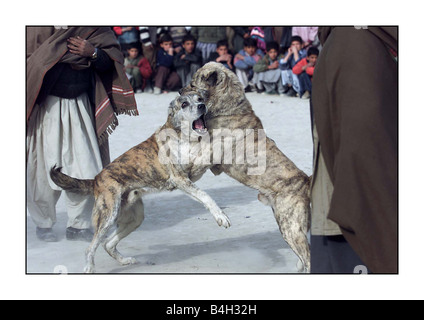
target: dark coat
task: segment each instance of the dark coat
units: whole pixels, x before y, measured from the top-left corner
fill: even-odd
[[[334,189],[327,217],[339,225],[345,238],[372,273],[397,273],[398,269],[398,69],[396,57],[397,47],[397,28],[383,28],[325,27],[320,29],[320,41],[324,45],[315,69],[313,82],[312,105],[321,151]]]

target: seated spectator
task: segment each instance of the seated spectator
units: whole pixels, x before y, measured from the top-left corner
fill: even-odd
[[[292,68],[293,74],[297,75],[299,82],[300,87],[299,96],[302,98],[306,99],[310,98],[310,95],[312,91],[312,78],[316,62],[318,58],[319,53],[318,49],[314,47],[310,47],[307,53],[307,57],[301,60]]]
[[[218,62],[222,64],[227,68],[231,70],[235,69],[234,68],[232,64],[232,56],[229,52],[228,44],[227,40],[221,40],[217,42],[217,45],[216,52],[211,53],[210,57],[208,62]]]
[[[201,53],[195,49],[195,38],[189,34],[183,37],[182,44],[182,50],[175,56],[174,63],[175,68],[177,73],[181,80],[182,86],[184,87],[191,81],[192,77],[197,70],[201,67],[202,59]]]
[[[159,49],[157,53],[157,64],[156,73],[154,79],[154,94],[161,94],[162,92],[167,93],[168,91],[177,90],[181,86],[181,82],[179,77],[175,70],[174,63],[174,53],[173,42],[172,37],[168,34],[164,34],[159,41]]]
[[[284,88],[285,93],[289,96],[296,96],[300,90],[299,83],[297,76],[293,74],[292,69],[300,60],[306,57],[306,53],[303,47],[303,42],[301,37],[297,36],[293,36],[291,40],[291,45],[286,54],[280,61],[282,72],[282,80]]]
[[[283,56],[279,54],[279,46],[277,42],[273,41],[266,44],[267,54],[253,66],[253,71],[257,74],[256,79],[258,90],[258,92],[262,92],[265,88],[265,92],[269,94],[282,94],[284,90],[281,79],[281,71],[279,68],[279,61]]]
[[[251,88],[252,84],[251,82],[254,74],[253,70],[253,66],[263,57],[263,52],[256,47],[256,40],[250,38],[244,39],[244,49],[240,51],[236,55],[234,59],[234,65],[236,68],[236,73],[246,92],[251,92],[252,90]]]
[[[141,54],[139,54],[139,45],[131,45],[127,51],[128,55],[125,59],[124,66],[125,64],[125,71],[129,79],[131,85],[136,93],[142,92],[146,85],[147,80],[151,77],[152,73],[151,67],[147,59]]]

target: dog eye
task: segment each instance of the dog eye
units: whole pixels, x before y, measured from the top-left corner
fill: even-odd
[[[205,100],[203,98],[199,97],[198,98],[198,102],[202,102]]]
[[[188,106],[190,104],[187,102],[183,102],[182,104],[182,108],[184,108]]]

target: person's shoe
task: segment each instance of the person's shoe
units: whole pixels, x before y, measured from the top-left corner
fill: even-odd
[[[252,90],[249,84],[244,90],[245,93],[252,92]]]
[[[38,238],[39,239],[46,242],[57,242],[57,237],[55,233],[53,232],[52,228],[41,228],[37,227],[36,230],[36,235]]]
[[[257,86],[256,84],[255,86],[257,94],[258,93],[262,93],[266,90],[262,88],[262,89]]]
[[[158,87],[154,87],[153,93],[156,95],[158,95],[162,93],[162,90]]]
[[[66,239],[72,241],[84,241],[91,242],[93,238],[94,234],[93,233],[90,229],[77,229],[72,227],[68,227],[66,230]]]
[[[295,90],[294,90],[291,86],[286,94],[287,96],[292,97],[296,97],[297,94]]]
[[[305,91],[301,98],[304,99],[310,99],[310,95],[309,91]]]
[[[268,95],[278,95],[278,92],[276,90],[272,90],[268,92],[265,93]]]

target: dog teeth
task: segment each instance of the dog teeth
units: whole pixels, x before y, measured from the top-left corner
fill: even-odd
[[[203,129],[198,128],[200,129],[196,129],[194,130],[198,133],[202,133],[202,134],[207,132],[208,131],[207,128],[201,128]]]

